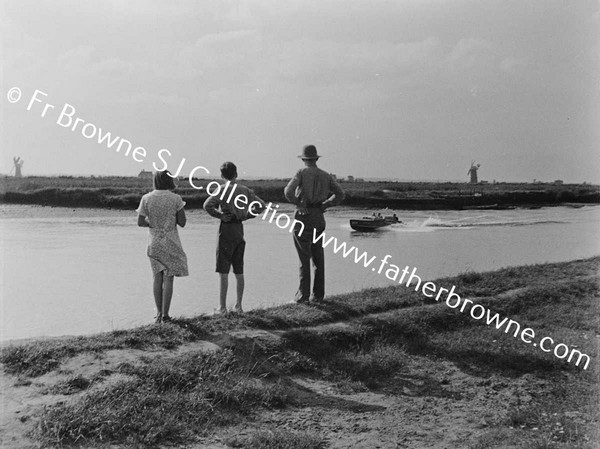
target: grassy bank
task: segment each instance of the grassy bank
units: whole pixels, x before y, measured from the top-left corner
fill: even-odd
[[[4,347],[0,360],[14,390],[43,391],[46,405],[31,408],[20,425],[35,445],[101,447],[105,444],[145,447],[168,445],[281,448],[360,447],[360,438],[403,441],[404,447],[433,447],[437,438],[447,439],[444,447],[472,447],[591,448],[597,445],[599,344],[598,259],[510,268],[488,273],[469,273],[436,281],[436,286],[456,286],[457,293],[591,356],[587,371],[486,325],[404,287],[390,287],[337,296],[315,306],[287,305],[224,317],[199,317],[94,336],[37,341]],[[460,434],[432,431],[436,428],[461,428]]]
[[[394,209],[450,209],[459,210],[466,207],[497,205],[501,207],[522,206],[549,206],[567,203],[594,204],[600,203],[600,187],[592,185],[571,185],[507,183],[471,185],[464,183],[396,182],[340,182],[348,196],[343,204],[359,207],[388,207]],[[15,204],[34,204],[54,206],[135,209],[139,203],[140,197],[151,189],[151,180],[132,177],[29,177],[20,179],[7,177],[0,179],[0,202]],[[239,180],[251,188],[264,200],[274,202],[286,202],[282,192],[288,180]],[[181,179],[177,191],[187,203],[187,208],[200,208],[207,197],[205,192],[193,188],[186,179]],[[197,186],[206,186],[210,180],[195,180]]]

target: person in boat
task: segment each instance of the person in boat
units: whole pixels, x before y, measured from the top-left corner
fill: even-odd
[[[287,200],[296,205],[295,219],[299,222],[295,224],[293,234],[294,245],[298,254],[300,265],[299,272],[300,284],[293,302],[299,303],[318,302],[323,300],[325,295],[325,278],[324,253],[322,245],[316,238],[324,231],[326,225],[323,213],[329,207],[339,204],[345,197],[344,191],[330,174],[317,167],[317,161],[320,157],[314,145],[308,145],[303,148],[303,153],[298,157],[302,159],[305,167],[299,170],[284,189],[284,194]],[[311,259],[314,267],[314,280],[311,297]]]

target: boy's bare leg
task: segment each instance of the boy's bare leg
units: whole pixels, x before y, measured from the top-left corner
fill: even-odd
[[[161,272],[154,274],[153,283],[153,293],[157,312],[157,316],[159,319],[162,315],[163,293],[163,272]]]
[[[226,312],[227,308],[226,306],[226,302],[228,287],[228,273],[219,273],[220,277],[220,307],[219,312]]]
[[[237,297],[237,301],[235,306],[235,310],[239,312],[242,312],[242,301],[245,284],[244,274],[235,274],[236,279],[236,283],[237,291],[236,289]]]
[[[163,286],[162,309],[162,314],[163,318],[169,316],[169,312],[173,291],[173,286],[174,276],[163,275]]]

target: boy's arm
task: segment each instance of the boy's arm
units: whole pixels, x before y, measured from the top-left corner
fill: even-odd
[[[219,209],[218,211],[219,205],[219,199],[213,196],[209,196],[203,205],[204,210],[210,215],[216,218],[220,219],[223,214]]]
[[[265,210],[266,206],[266,202],[259,197],[251,190],[249,190],[249,204],[253,206],[248,210],[248,215],[247,219],[255,218],[259,214]],[[252,204],[257,202],[261,205]]]
[[[210,215],[221,220],[222,221],[227,222],[231,221],[232,217],[231,213],[223,213],[220,209],[220,203],[219,199],[211,195],[205,202],[203,206],[204,210]]]

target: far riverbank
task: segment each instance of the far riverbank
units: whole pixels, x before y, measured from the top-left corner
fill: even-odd
[[[576,207],[586,204],[600,204],[600,186],[585,184],[533,183],[503,183],[485,184],[414,182],[355,182],[339,181],[347,195],[344,204],[349,206],[371,208],[388,208],[396,210],[430,210],[503,209],[518,207],[530,208],[566,205]],[[6,177],[0,179],[0,203],[11,204],[31,204],[67,207],[127,209],[136,209],[142,195],[152,189],[152,180],[133,177],[83,177],[60,176],[56,177],[26,177],[22,178]],[[266,201],[275,203],[286,202],[283,192],[287,179],[251,180],[239,179],[240,183],[247,185]],[[189,209],[201,208],[208,195],[204,190],[194,189],[187,179],[179,179],[177,191],[186,202]],[[213,180],[192,180],[197,187],[204,187]]]

